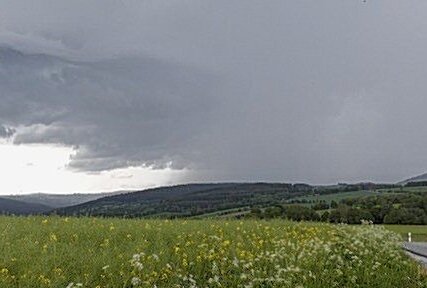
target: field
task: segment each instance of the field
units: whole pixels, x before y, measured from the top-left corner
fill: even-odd
[[[427,192],[427,186],[416,186],[414,187],[406,187],[385,189],[381,189],[377,190],[380,192],[399,193],[411,193],[418,192],[416,193],[423,192]]]
[[[240,215],[244,215],[250,212],[250,207],[240,207],[238,208],[230,209],[215,211],[216,212],[207,213],[187,218],[188,219],[201,219],[210,218],[208,219],[215,218],[230,218],[234,217],[234,218]]]
[[[0,217],[0,287],[198,287],[415,287],[427,287],[427,279],[419,266],[407,258],[400,248],[399,236],[381,227],[364,225],[356,226],[302,223],[279,221],[170,220],[133,220],[86,218],[34,217]]]
[[[408,236],[408,232],[411,232],[412,236],[412,241],[414,241],[427,242],[427,225],[385,225],[385,228],[396,233],[400,234],[404,240],[406,240]]]
[[[324,201],[328,203],[332,201],[334,201],[338,202],[344,199],[363,197],[368,196],[372,196],[380,194],[380,193],[368,190],[362,190],[358,191],[344,192],[319,195],[311,195],[293,198],[291,200],[297,200],[318,201]],[[310,205],[312,204],[307,204]]]

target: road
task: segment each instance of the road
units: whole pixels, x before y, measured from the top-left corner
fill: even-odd
[[[418,261],[427,268],[427,242],[405,242],[403,245],[404,251],[405,249],[408,254],[408,255]]]

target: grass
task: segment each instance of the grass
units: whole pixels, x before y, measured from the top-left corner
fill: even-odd
[[[291,201],[294,200],[299,200],[316,201],[320,201],[322,200],[328,202],[326,203],[331,203],[331,201],[334,201],[339,202],[344,199],[356,198],[360,197],[371,196],[381,194],[378,192],[367,190],[362,190],[360,191],[342,192],[329,194],[319,195],[312,195],[294,198],[290,199]],[[310,205],[312,204],[307,204]]]
[[[384,225],[386,229],[387,229],[396,233],[400,234],[405,241],[408,237],[408,232],[411,232],[412,236],[412,241],[419,242],[427,242],[427,225]]]
[[[390,188],[386,189],[379,189],[374,191],[372,190],[365,190],[346,192],[339,192],[330,194],[318,195],[311,195],[293,198],[289,200],[302,200],[319,201],[323,200],[329,203],[333,201],[339,202],[344,199],[357,198],[361,197],[378,195],[386,193],[412,193],[416,192],[418,193],[423,192],[427,193],[427,186],[418,186],[416,187]],[[306,204],[309,206],[312,204]]]
[[[0,217],[0,287],[159,287],[259,287],[422,287],[427,287],[427,279],[419,266],[412,261],[401,251],[398,235],[380,227],[339,225],[248,220],[242,221],[208,220],[138,220],[83,218],[35,217]]]
[[[232,208],[230,209],[220,210],[213,212],[206,213],[199,215],[193,216],[186,219],[199,219],[210,218],[214,218],[221,217],[219,218],[227,217],[244,214],[249,212],[250,210],[249,206],[245,206],[245,207]]]
[[[406,187],[398,188],[382,189],[377,190],[380,192],[399,193],[404,193],[423,192],[427,192],[427,186],[418,186],[414,187]]]

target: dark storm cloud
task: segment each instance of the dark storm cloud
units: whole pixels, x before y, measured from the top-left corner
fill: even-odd
[[[215,99],[213,83],[214,77],[196,69],[152,59],[122,59],[94,62],[77,62],[39,54],[30,55],[3,47],[0,51],[0,60],[2,60],[0,83],[2,88],[0,95],[3,105],[0,106],[0,119],[20,127],[14,139],[15,144],[32,143],[58,143],[76,147],[77,154],[72,159],[71,166],[78,169],[96,171],[143,164],[160,168],[168,166],[182,167],[191,152],[183,148],[188,142],[196,141],[205,126]]]
[[[414,1],[271,1],[93,1],[39,1],[2,1],[0,43],[25,52],[20,53],[13,49],[2,49],[0,57],[0,122],[17,128],[15,143],[60,143],[76,147],[77,152],[71,164],[74,168],[93,171],[138,165],[149,165],[159,168],[171,166],[192,168],[187,180],[258,180],[328,182],[370,180],[393,181],[425,170],[427,161],[427,138],[422,135],[426,121],[427,89],[425,77],[427,39],[423,30],[427,23],[426,2]]]

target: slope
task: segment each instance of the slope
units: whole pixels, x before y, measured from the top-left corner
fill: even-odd
[[[419,175],[402,181],[397,184],[401,185],[405,185],[412,182],[423,182],[427,181],[427,173],[426,173]]]
[[[267,205],[284,201],[292,197],[302,196],[312,192],[314,187],[304,184],[255,183],[222,183],[220,184],[191,184],[157,188],[125,194],[101,198],[93,201],[74,206],[57,209],[53,212],[62,215],[80,215],[103,216],[144,217],[181,217],[198,215],[215,211],[255,205]]]
[[[77,193],[71,194],[56,194],[38,193],[18,195],[11,195],[1,196],[4,198],[20,201],[28,203],[38,204],[45,205],[49,206],[53,208],[57,208],[77,205],[83,203],[101,198],[108,196],[116,195],[124,193],[128,193],[130,191],[116,191],[118,192],[98,193],[91,193],[81,194]]]
[[[21,201],[0,197],[0,214],[14,214],[19,215],[38,214],[47,212],[53,209],[52,208],[52,207],[46,205],[34,203],[29,203]]]

